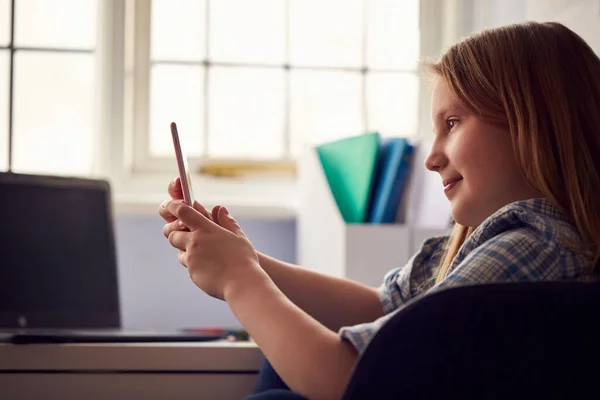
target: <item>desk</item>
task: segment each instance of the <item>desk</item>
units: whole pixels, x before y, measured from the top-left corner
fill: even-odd
[[[218,341],[214,342],[184,343],[38,344],[22,345],[0,344],[0,396],[3,400],[22,399],[181,399],[240,399],[252,392],[263,355],[254,343]]]

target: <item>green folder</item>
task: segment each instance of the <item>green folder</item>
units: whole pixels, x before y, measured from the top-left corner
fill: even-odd
[[[333,195],[345,223],[364,223],[367,217],[370,196],[379,145],[379,133],[368,133],[322,144],[316,147],[323,169]]]

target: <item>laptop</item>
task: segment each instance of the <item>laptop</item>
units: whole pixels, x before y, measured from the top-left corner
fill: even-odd
[[[200,341],[219,339],[225,334],[196,332],[129,331],[121,329],[117,266],[112,219],[110,185],[104,180],[9,173],[0,173],[0,340],[16,343],[43,342],[145,342]]]

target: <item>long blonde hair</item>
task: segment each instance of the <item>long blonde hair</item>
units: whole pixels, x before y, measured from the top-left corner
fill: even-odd
[[[582,240],[578,247],[583,252],[590,252],[593,256],[592,268],[585,274],[598,272],[600,254],[600,60],[582,38],[562,24],[528,22],[483,31],[466,39],[451,47],[438,62],[429,65],[429,69],[437,76],[445,79],[453,93],[470,113],[486,121],[507,126],[511,135],[517,163],[528,183],[561,209],[577,228]],[[437,275],[436,283],[444,279],[455,256],[474,228],[455,224]]]

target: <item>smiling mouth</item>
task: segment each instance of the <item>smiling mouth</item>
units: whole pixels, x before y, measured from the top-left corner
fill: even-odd
[[[456,184],[463,180],[460,177],[459,179],[453,180],[447,183],[444,188],[444,193],[446,194],[456,186]]]

